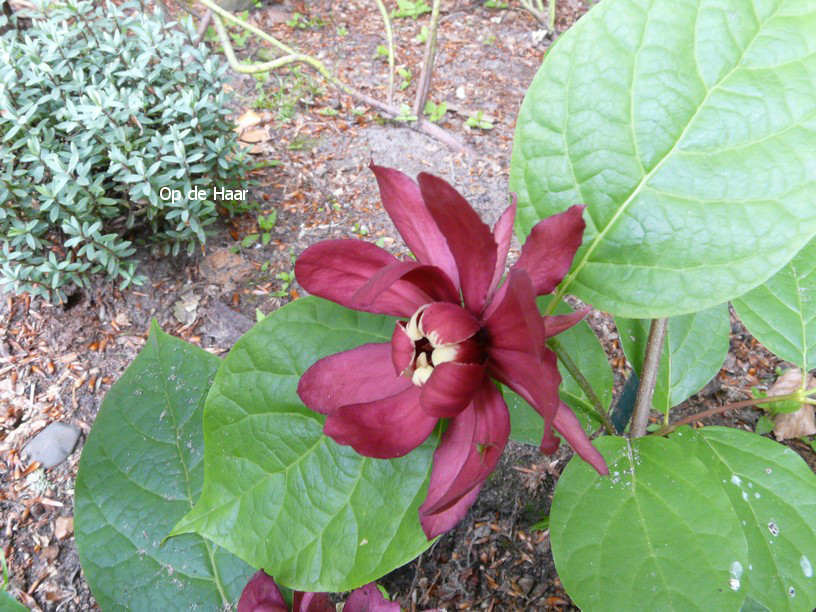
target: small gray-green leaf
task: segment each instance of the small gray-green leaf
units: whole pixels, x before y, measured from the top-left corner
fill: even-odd
[[[716,477],[681,445],[669,439],[648,437],[633,440],[617,437],[601,437],[593,442],[605,457],[610,470],[610,476],[600,476],[584,461],[573,459],[562,474],[555,491],[550,518],[552,548],[557,570],[565,588],[578,606],[587,610],[738,610],[746,594],[739,577],[748,566],[746,542],[730,502]]]
[[[189,511],[200,493],[203,480],[203,449],[202,416],[204,399],[221,360],[186,342],[163,333],[154,321],[145,347],[106,396],[83,450],[75,486],[76,539],[83,570],[96,600],[104,610],[148,610],[217,609],[233,605],[253,570],[240,560],[197,535],[187,535],[162,542],[177,521]]]
[[[604,0],[564,34],[547,54],[526,95],[517,121],[511,165],[510,188],[518,194],[517,234],[524,238],[538,220],[584,202],[588,226],[582,247],[560,288],[607,312],[632,318],[656,318],[696,312],[740,295],[770,277],[816,234],[816,181],[812,178],[816,157],[816,60],[812,34],[816,29],[816,4],[809,0]]]
[[[669,318],[667,332],[653,399],[653,408],[665,413],[698,391],[716,375],[722,366],[728,351],[730,334],[730,318],[727,304],[721,304],[705,311]],[[615,317],[623,349],[626,357],[637,373],[641,374],[650,325],[650,320]]]
[[[732,511],[739,519],[748,545],[748,564],[744,568],[748,595],[772,611],[795,610],[812,611],[816,606],[816,579],[813,574],[816,563],[816,475],[794,451],[767,438],[735,429],[720,427],[707,427],[700,430],[681,428],[673,437],[700,460],[719,482],[731,501]]]
[[[435,432],[420,448],[397,460],[368,459],[322,435],[323,416],[304,407],[295,391],[301,374],[319,358],[371,342],[388,342],[393,331],[394,319],[349,310],[316,297],[300,299],[266,316],[238,341],[223,363],[207,399],[204,418],[205,440],[205,483],[199,504],[176,526],[174,533],[198,532],[257,567],[262,567],[282,584],[302,591],[337,592],[359,587],[412,560],[430,545],[421,529],[417,511],[426,494],[433,450],[439,438]]]
[[[776,355],[801,367],[805,370],[816,368],[816,240],[812,240],[791,261],[763,284],[733,301],[734,307],[743,323],[752,335]]]

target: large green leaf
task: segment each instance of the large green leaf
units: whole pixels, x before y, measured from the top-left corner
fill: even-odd
[[[816,605],[816,580],[812,574],[816,549],[816,476],[797,454],[772,440],[736,429],[709,427],[695,431],[685,426],[668,439],[647,437],[632,441],[622,438],[599,438],[595,443],[607,459],[612,475],[602,478],[582,461],[572,461],[562,475],[554,495],[550,524],[554,558],[561,580],[577,604],[585,609],[617,609],[738,610],[746,602],[745,609],[795,610],[811,611]]]
[[[564,471],[556,487],[550,517],[552,549],[559,576],[566,590],[581,609],[589,610],[738,610],[746,594],[740,582],[748,565],[746,543],[737,518],[718,478],[677,442],[663,438],[648,437],[634,440],[618,437],[600,437],[593,442],[606,459],[611,475],[604,478],[583,461],[573,459]]]
[[[727,304],[722,304],[713,308],[692,314],[669,318],[666,336],[653,398],[653,407],[666,415],[671,409],[698,391],[716,375],[722,366],[730,346],[730,318]],[[616,323],[625,355],[637,373],[641,374],[650,327],[650,320],[615,317]]]
[[[816,368],[816,239],[799,252],[794,259],[763,284],[739,298],[734,300],[733,304],[741,320],[752,335],[779,357],[809,370]]]
[[[522,238],[538,220],[580,202],[588,205],[585,241],[560,289],[614,314],[636,319],[693,313],[735,297],[770,277],[816,234],[816,37],[816,4],[810,0],[603,0],[557,41],[547,55],[524,100],[517,123],[511,167],[511,189],[518,194],[519,211],[517,231]]]
[[[361,457],[352,448],[338,445],[322,433],[323,416],[304,407],[295,391],[300,375],[319,358],[369,342],[388,342],[393,331],[394,319],[352,311],[314,297],[297,300],[266,317],[238,341],[219,370],[207,400],[204,417],[205,445],[205,487],[198,505],[176,526],[175,533],[195,531],[238,555],[253,566],[262,567],[284,585],[304,591],[342,591],[361,586],[410,561],[430,545],[420,527],[417,509],[425,497],[436,434],[419,448],[401,459],[383,460]]]
[[[231,554],[196,535],[187,535],[161,543],[176,522],[190,510],[200,493],[203,480],[203,444],[202,421],[204,399],[221,361],[217,357],[162,332],[155,321],[146,345],[105,398],[82,453],[75,488],[76,540],[85,576],[98,603],[105,610],[144,610],[219,609],[234,604],[253,570]]]
[[[586,321],[582,321],[575,326],[558,335],[555,339],[587,380],[607,412],[612,402],[614,378],[612,370],[606,355],[597,337]],[[511,439],[528,444],[539,445],[543,434],[543,418],[519,396],[505,387],[501,388],[510,412],[511,420]],[[563,363],[559,361],[559,371],[562,377],[562,381],[559,391],[560,398],[575,412],[588,434],[594,433],[601,425],[601,421],[591,402],[573,376],[568,372]],[[556,314],[565,314],[571,311],[569,306],[562,302],[555,310]],[[544,311],[551,297],[539,298],[539,307]]]
[[[678,431],[674,438],[684,441],[683,446],[696,456],[720,482],[731,502],[732,512],[739,518],[748,546],[748,564],[745,568],[748,595],[772,611],[793,610],[811,611],[816,608],[816,579],[813,574],[816,560],[816,476],[804,461],[790,449],[767,438],[739,430],[720,427],[708,427],[697,431],[685,428]]]

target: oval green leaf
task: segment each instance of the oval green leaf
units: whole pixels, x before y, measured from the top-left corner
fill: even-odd
[[[747,432],[723,427],[707,427],[697,431],[684,427],[673,436],[717,478],[731,501],[732,511],[739,519],[748,547],[748,565],[744,566],[748,595],[768,609],[776,611],[795,610],[811,611],[816,608],[816,578],[813,571],[816,564],[816,475],[794,451],[770,439]]]
[[[682,0],[603,0],[558,40],[547,55],[524,100],[517,123],[511,166],[510,189],[518,194],[517,234],[525,237],[537,221],[577,203],[587,203],[585,242],[560,288],[607,312],[633,318],[667,317],[695,312],[738,296],[769,278],[816,234],[816,184],[814,180],[816,120],[816,4],[808,0]]]
[[[597,336],[585,320],[558,335],[555,339],[559,344],[561,349],[570,357],[589,383],[605,410],[609,410],[612,401],[614,378],[610,364]],[[516,441],[538,446],[543,435],[544,425],[542,418],[529,404],[518,395],[502,385],[502,392],[509,409],[511,420],[511,438]],[[574,410],[588,435],[597,430],[602,423],[589,398],[560,360],[558,365],[562,380],[559,391],[560,399]],[[563,301],[555,310],[555,314],[567,314],[572,309]],[[539,307],[543,311],[551,298],[539,298]]]
[[[633,440],[617,437],[602,437],[594,441],[610,467],[610,476],[602,477],[582,460],[571,460],[558,482],[554,496],[550,518],[552,549],[557,570],[564,587],[579,607],[587,610],[739,610],[746,593],[740,582],[741,568],[747,568],[747,546],[737,518],[718,478],[678,443],[667,439],[650,437]]]
[[[730,318],[727,304],[722,304],[705,311],[669,318],[666,336],[653,398],[653,408],[666,414],[672,408],[703,388],[720,371],[730,346]],[[637,373],[641,374],[650,326],[650,320],[615,317],[624,354]]]
[[[760,286],[732,302],[741,320],[751,334],[776,355],[801,367],[805,370],[816,368],[816,240],[809,243],[782,269]]]
[[[203,479],[203,449],[202,416],[205,397],[221,361],[205,351],[162,332],[154,320],[146,346],[108,392],[82,452],[75,488],[75,535],[83,571],[99,606],[106,610],[143,610],[220,609],[234,605],[253,570],[239,559],[197,535],[187,535],[161,543],[179,519],[189,512],[201,491]]]
[[[197,532],[257,567],[261,567],[286,586],[303,591],[336,592],[357,588],[412,560],[430,545],[421,529],[417,511],[426,494],[433,450],[438,439],[437,433],[409,455],[395,460],[368,459],[322,435],[323,416],[304,407],[295,391],[301,374],[319,358],[367,343],[390,341],[395,319],[348,310],[315,297],[299,299],[267,316],[238,341],[223,363],[207,399],[204,417],[205,453],[205,478],[203,494],[195,507],[177,526],[173,533]]]

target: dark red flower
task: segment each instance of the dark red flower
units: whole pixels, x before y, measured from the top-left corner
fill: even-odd
[[[560,378],[554,353],[546,346],[547,339],[581,321],[586,310],[562,316],[541,317],[535,297],[553,292],[568,271],[584,234],[583,206],[575,206],[536,224],[524,245],[519,259],[501,284],[515,216],[515,203],[502,214],[492,231],[457,191],[441,178],[421,172],[417,183],[397,170],[372,165],[384,207],[417,260],[399,259],[373,244],[355,240],[327,240],[306,249],[296,263],[296,278],[311,293],[352,309],[406,318],[396,323],[391,343],[369,344],[319,360],[301,378],[297,392],[308,407],[327,416],[324,433],[368,457],[393,458],[406,454],[424,442],[441,418],[450,420],[435,454],[428,495],[419,512],[422,526],[429,539],[455,526],[474,502],[483,483],[495,467],[510,435],[509,410],[491,377],[519,393],[544,419],[543,451],[553,453],[559,444],[551,428],[555,428],[572,446],[574,450],[601,473],[608,473],[604,460],[585,435],[577,418],[558,397]]]
[[[244,588],[238,603],[237,612],[335,612],[335,608],[327,594],[294,591],[290,609],[273,577],[260,570],[252,576]],[[398,602],[387,601],[376,585],[372,582],[351,592],[343,608],[344,612],[400,612],[400,606]],[[432,609],[424,612],[434,612]]]

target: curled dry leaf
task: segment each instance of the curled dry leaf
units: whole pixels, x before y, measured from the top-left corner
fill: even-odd
[[[777,414],[774,419],[773,433],[777,440],[783,440],[816,434],[816,419],[814,415],[814,407],[809,404],[802,404],[800,409],[794,412]],[[791,368],[782,374],[769,390],[768,395],[773,396],[783,395],[795,392],[802,386],[802,371],[797,368]],[[811,389],[813,382],[813,376],[808,374],[807,387]]]

